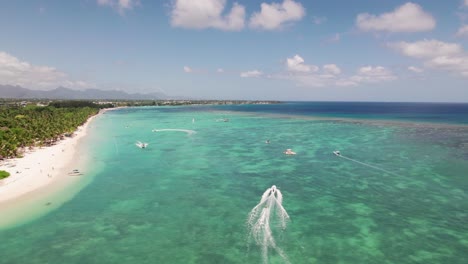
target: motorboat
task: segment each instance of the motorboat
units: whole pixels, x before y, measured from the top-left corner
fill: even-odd
[[[288,149],[283,152],[283,153],[287,155],[296,155],[296,152],[293,152],[292,149]]]
[[[335,150],[337,151],[333,151],[333,155],[334,154],[337,156],[341,156],[341,154],[339,150]]]
[[[138,141],[134,144],[140,148],[146,148],[148,145],[148,143],[145,143]]]

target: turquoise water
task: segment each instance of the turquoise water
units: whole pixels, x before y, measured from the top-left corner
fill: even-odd
[[[89,154],[100,167],[91,183],[63,206],[40,218],[12,229],[0,231],[0,263],[262,263],[260,248],[249,240],[246,222],[248,213],[260,200],[262,193],[275,184],[283,194],[283,205],[291,219],[285,231],[273,229],[276,243],[287,255],[291,263],[465,263],[468,258],[468,179],[468,127],[377,123],[316,120],[302,116],[220,111],[213,108],[174,107],[170,108],[135,108],[110,111],[97,118],[85,143],[92,147]],[[332,151],[338,149],[348,157],[393,172],[385,173],[333,155]],[[274,251],[270,251],[269,263],[285,263]],[[178,131],[151,132],[153,129],[183,129],[197,131],[193,134]],[[137,140],[150,143],[147,149],[139,149],[134,145]],[[298,155],[286,156],[281,152],[290,147]],[[229,122],[216,122],[223,118],[229,118]]]

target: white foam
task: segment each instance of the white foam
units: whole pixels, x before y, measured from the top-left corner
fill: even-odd
[[[274,184],[272,187],[267,189],[263,194],[260,202],[250,211],[247,223],[250,230],[249,237],[253,237],[257,245],[261,247],[263,262],[268,264],[268,248],[273,248],[281,257],[286,263],[290,263],[286,255],[281,248],[278,247],[273,236],[270,223],[272,219],[276,216],[280,224],[281,229],[285,230],[288,220],[289,222],[289,216],[282,205],[282,195],[279,189],[278,190]]]
[[[197,132],[193,130],[183,129],[153,129],[152,132],[160,132],[171,131],[184,132],[188,134],[189,135],[195,134]]]

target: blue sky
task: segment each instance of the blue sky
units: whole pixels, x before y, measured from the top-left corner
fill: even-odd
[[[52,0],[16,0],[0,2],[0,84],[18,85],[32,89],[47,90],[62,86],[80,90],[90,88],[123,90],[129,92],[162,92],[170,96],[181,96],[204,99],[222,99],[340,101],[419,101],[468,102],[468,0],[381,1],[371,0],[344,1],[340,0],[273,0],[237,0],[169,0],[165,1],[133,0],[76,0],[72,1]]]

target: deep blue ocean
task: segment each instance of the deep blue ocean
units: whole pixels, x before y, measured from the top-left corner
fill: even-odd
[[[285,114],[309,116],[346,118],[367,119],[376,119],[402,121],[416,122],[420,121],[429,122],[463,124],[468,124],[468,103],[406,103],[384,102],[285,102],[280,104],[262,104],[240,105],[226,105],[220,106],[217,108],[231,111],[252,112],[258,112],[276,114]]]
[[[56,209],[19,225],[0,230],[0,263],[182,263],[300,263],[467,263],[468,250],[468,104],[408,103],[287,102],[282,104],[232,105],[206,105],[171,107],[135,107],[109,111],[97,117],[82,145],[90,161],[83,179],[89,183],[72,198]],[[262,203],[259,225],[254,227],[247,225],[249,213],[261,200],[262,194],[274,184],[282,194],[282,201],[274,207]],[[280,204],[290,217],[285,228],[281,228]],[[149,144],[146,149],[140,149],[135,144],[138,140]],[[265,239],[259,242],[251,238],[254,233]],[[285,149],[292,149],[297,155],[284,155]],[[342,156],[333,155],[338,149]]]

